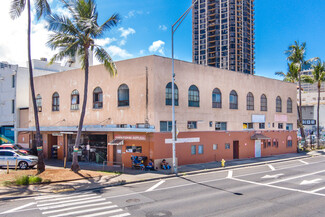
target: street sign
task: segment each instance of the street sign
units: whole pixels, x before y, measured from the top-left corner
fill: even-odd
[[[200,142],[200,138],[198,137],[194,137],[196,138],[176,138],[178,139],[174,142],[177,143],[191,143]],[[165,143],[167,144],[171,144],[172,143],[172,139],[165,139]]]

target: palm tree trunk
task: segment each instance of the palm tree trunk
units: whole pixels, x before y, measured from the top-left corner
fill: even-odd
[[[77,136],[75,143],[73,155],[73,161],[71,166],[71,170],[75,172],[78,172],[80,169],[80,167],[78,163],[78,153],[77,151],[80,143],[81,131],[83,126],[84,118],[86,110],[87,99],[88,87],[89,66],[88,57],[89,57],[89,53],[88,48],[85,48],[85,60],[84,58],[85,64],[85,72],[84,91],[84,95],[83,100],[82,111],[80,117],[78,129]]]
[[[299,125],[302,138],[303,141],[305,141],[305,135],[302,123],[302,106],[301,91],[301,71],[300,69],[298,73],[299,79],[299,113],[298,111],[299,117]],[[301,70],[301,67],[300,68]]]
[[[320,102],[320,93],[321,83],[322,82],[318,81],[318,93],[317,108],[317,146],[318,150],[320,148],[319,139],[319,118]]]
[[[28,9],[28,28],[27,32],[28,38],[28,62],[29,70],[30,82],[30,86],[32,98],[34,116],[35,120],[36,134],[36,145],[38,157],[37,172],[38,174],[44,172],[45,170],[44,158],[43,153],[41,137],[40,130],[38,115],[38,111],[37,109],[35,93],[33,77],[33,73],[31,57],[31,17],[30,0],[27,1]],[[35,151],[35,147],[33,147],[34,149]]]

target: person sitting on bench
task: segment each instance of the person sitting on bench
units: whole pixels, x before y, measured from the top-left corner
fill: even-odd
[[[161,169],[168,170],[166,169],[171,169],[170,164],[169,166],[168,161],[167,163],[165,159],[163,159],[161,163]]]
[[[146,166],[146,170],[155,170],[153,161],[154,160],[150,159],[148,165]]]

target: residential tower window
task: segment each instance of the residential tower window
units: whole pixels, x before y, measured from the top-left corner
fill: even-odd
[[[247,95],[247,110],[254,110],[254,97],[252,93],[250,91]]]
[[[259,123],[259,129],[265,129],[265,123]]]
[[[230,105],[230,109],[238,109],[238,96],[235,90],[232,90],[230,93],[229,101]]]
[[[15,100],[13,98],[12,103],[12,114],[16,113],[15,112]]]
[[[171,132],[172,130],[172,121],[160,121],[160,131],[163,132]]]
[[[166,86],[166,105],[172,105],[172,82],[169,82]],[[175,106],[178,106],[178,88],[176,84],[174,82],[174,102]]]
[[[71,110],[78,110],[79,108],[79,94],[78,90],[73,90],[71,94]]]
[[[222,108],[222,102],[221,93],[219,89],[217,88],[215,88],[212,93],[212,108]]]
[[[283,129],[283,123],[278,123],[278,129]]]
[[[59,111],[59,95],[56,91],[52,96],[52,111]]]
[[[261,102],[260,110],[263,111],[267,111],[267,99],[265,95],[263,93],[261,96],[261,100],[260,104]]]
[[[39,93],[36,97],[36,103],[38,112],[41,112],[42,110],[42,98],[40,94]]]
[[[12,75],[12,88],[15,88],[15,81],[16,83],[15,79],[16,81],[16,76],[14,75]]]
[[[197,121],[188,121],[187,126],[188,129],[197,129]]]
[[[278,96],[277,95],[276,102],[276,112],[282,112],[282,101],[280,97]]]
[[[119,86],[118,91],[118,106],[120,107],[129,106],[129,89],[127,85],[125,84],[123,84]]]
[[[289,131],[293,130],[293,124],[291,123],[287,123],[286,126],[286,130],[290,130]]]
[[[292,113],[292,101],[290,97],[287,99],[287,113]]]
[[[253,124],[254,123],[243,123],[243,129],[254,129]]]
[[[227,129],[227,122],[216,122],[215,125],[215,130],[218,130],[216,131],[221,130],[222,130],[226,131]]]
[[[199,97],[199,90],[195,85],[191,85],[193,86],[190,86],[188,93],[188,106],[191,107],[199,107],[200,100]]]
[[[101,88],[100,87],[96,87],[93,92],[93,108],[98,109],[103,107],[103,93]]]

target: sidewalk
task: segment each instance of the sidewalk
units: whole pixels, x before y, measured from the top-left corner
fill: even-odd
[[[124,173],[113,176],[104,176],[96,178],[85,179],[74,181],[38,185],[22,186],[0,187],[0,200],[6,200],[40,195],[50,193],[57,193],[79,191],[94,189],[100,189],[104,187],[114,186],[129,183],[139,182],[169,178],[176,176],[173,174],[168,174],[165,172],[171,173],[171,171],[147,171],[133,170],[126,167]],[[184,165],[178,167],[178,175],[185,175],[210,172],[220,170],[260,165],[269,163],[280,162],[321,155],[325,154],[323,150],[319,151],[313,151],[308,153],[297,153],[287,154],[257,158],[234,160],[226,162],[226,167],[222,168],[220,162],[213,162],[200,164]],[[91,164],[85,164],[81,163],[81,168],[87,170],[91,169],[96,170],[95,165]],[[58,162],[50,161],[46,168],[54,168],[58,166]]]

